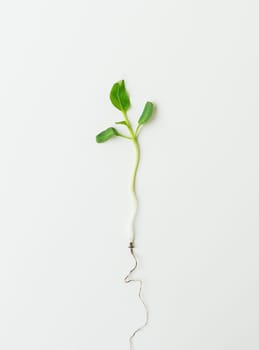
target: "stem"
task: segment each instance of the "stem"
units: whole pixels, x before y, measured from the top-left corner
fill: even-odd
[[[132,140],[132,137],[127,136],[118,132],[117,131],[117,135],[123,138],[127,139]]]
[[[134,145],[135,149],[136,158],[134,167],[133,172],[131,184],[131,190],[133,198],[133,203],[134,207],[133,210],[133,214],[131,224],[131,229],[130,244],[134,245],[135,238],[136,234],[135,226],[138,207],[138,201],[136,189],[136,178],[139,165],[140,161],[140,148],[138,140],[136,133],[134,133],[133,129],[129,120],[126,112],[122,112],[127,125],[127,127],[131,136],[132,141]]]
[[[133,210],[133,214],[131,224],[131,229],[130,244],[134,245],[136,233],[136,220],[138,209],[138,199],[136,189],[136,178],[139,165],[140,161],[140,149],[139,144],[137,138],[134,138],[133,141],[135,148],[136,153],[136,157],[135,164],[133,172],[131,185],[131,189],[133,200],[133,206],[134,204]]]
[[[136,129],[135,133],[136,137],[137,137],[142,126],[143,125],[139,124]]]
[[[138,196],[136,194],[136,177],[140,161],[140,148],[139,143],[136,137],[134,137],[133,142],[135,147],[136,155],[136,159],[134,168],[133,173],[131,187],[132,193],[133,191],[134,196]]]

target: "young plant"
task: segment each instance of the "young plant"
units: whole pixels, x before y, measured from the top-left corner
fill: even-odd
[[[140,286],[139,291],[139,297],[145,308],[146,312],[146,322],[132,334],[129,340],[130,342],[130,350],[133,346],[133,337],[148,324],[148,309],[141,295],[142,285],[142,280],[131,279],[130,276],[136,270],[138,263],[134,250],[135,246],[136,231],[135,226],[136,218],[138,207],[138,199],[136,189],[136,181],[137,173],[140,161],[140,147],[138,138],[141,128],[149,121],[153,114],[154,107],[152,102],[146,102],[142,113],[138,120],[137,126],[133,128],[127,113],[131,105],[130,98],[125,86],[124,80],[121,80],[113,85],[110,94],[110,99],[112,103],[117,109],[121,111],[123,118],[124,119],[115,123],[123,126],[127,129],[127,134],[121,133],[115,127],[110,127],[99,133],[96,137],[97,143],[103,143],[115,137],[121,137],[133,143],[135,150],[136,157],[131,182],[131,190],[134,207],[131,225],[131,232],[129,242],[129,246],[131,254],[135,260],[135,264],[128,274],[125,278],[125,283],[134,282],[138,282]]]

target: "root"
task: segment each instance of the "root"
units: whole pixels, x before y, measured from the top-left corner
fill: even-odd
[[[146,316],[145,315],[145,320],[144,324],[135,330],[132,334],[129,339],[130,346],[130,350],[133,350],[133,340],[137,333],[141,331],[148,325],[149,317],[149,311],[147,306],[143,298],[141,293],[142,291],[143,281],[140,279],[132,279],[131,276],[133,272],[137,269],[138,265],[138,261],[134,252],[134,245],[132,241],[129,246],[130,252],[132,256],[134,259],[135,263],[134,267],[133,267],[125,278],[124,280],[126,284],[127,283],[134,282],[139,283],[139,291],[138,296],[144,307]]]

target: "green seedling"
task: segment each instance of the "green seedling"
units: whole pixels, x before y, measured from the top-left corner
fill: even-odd
[[[138,263],[136,256],[134,252],[136,235],[135,224],[138,206],[138,199],[136,189],[136,179],[140,161],[140,155],[139,134],[141,129],[152,117],[154,110],[154,106],[152,102],[146,102],[142,113],[138,120],[137,126],[134,128],[130,121],[127,113],[131,105],[130,98],[125,86],[124,80],[121,80],[113,85],[110,94],[110,99],[112,103],[122,114],[124,120],[116,122],[117,125],[120,125],[126,128],[126,134],[119,132],[115,127],[110,127],[99,133],[96,137],[97,143],[103,143],[115,137],[120,137],[133,143],[135,150],[135,156],[136,154],[131,183],[131,189],[134,207],[129,245],[130,251],[135,261],[135,265],[124,279],[126,283],[133,282],[138,282],[140,287],[139,290],[139,297],[145,308],[146,312],[146,322],[132,334],[129,340],[130,342],[130,349],[133,349],[133,337],[148,324],[148,309],[141,295],[142,285],[142,280],[131,279],[130,276],[136,270]]]
[[[116,122],[116,124],[125,126],[129,134],[126,135],[120,132],[114,127],[110,127],[99,133],[96,137],[97,143],[103,143],[109,140],[114,137],[120,137],[130,141],[134,144],[136,155],[136,159],[132,177],[131,185],[131,189],[133,196],[134,202],[137,207],[136,180],[136,178],[140,160],[140,147],[138,138],[140,130],[143,126],[145,124],[149,121],[153,114],[154,107],[152,102],[146,102],[142,113],[138,120],[137,126],[134,131],[134,129],[128,117],[127,113],[131,105],[129,95],[126,89],[124,79],[114,84],[111,90],[110,95],[110,99],[112,103],[117,109],[121,111],[123,117],[123,121]],[[131,237],[130,242],[130,246],[134,247],[135,239],[135,230],[134,223],[135,215],[133,218],[133,228]]]

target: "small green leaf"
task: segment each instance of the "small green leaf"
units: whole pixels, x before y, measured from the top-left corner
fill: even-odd
[[[115,136],[118,136],[118,133],[116,129],[112,127],[111,127],[109,128],[108,128],[100,133],[96,136],[96,141],[97,143],[101,143],[105,142]]]
[[[127,127],[127,125],[126,121],[120,121],[118,122],[114,122],[117,124],[126,125]]]
[[[124,80],[121,80],[113,85],[113,86],[110,93],[110,99],[113,105],[118,109],[123,112],[125,112],[129,109],[130,105],[130,99],[125,87],[125,83]]]
[[[146,123],[151,118],[153,111],[153,103],[151,102],[146,102],[144,109],[138,121],[138,124],[141,125]]]

